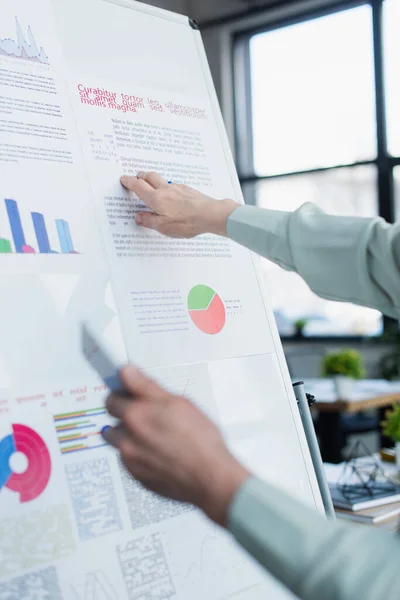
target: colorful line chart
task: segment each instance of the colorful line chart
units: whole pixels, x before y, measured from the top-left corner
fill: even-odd
[[[0,491],[3,486],[19,494],[21,503],[27,502],[35,499],[43,492],[47,485],[51,474],[51,461],[48,449],[44,441],[38,433],[29,427],[21,424],[12,424],[12,433],[6,436],[0,440]],[[10,465],[10,460],[12,455],[17,452],[24,454],[27,460],[27,468],[21,473],[13,472]]]
[[[58,414],[53,416],[60,448],[61,454],[65,454],[98,448],[107,445],[102,436],[102,432],[110,426],[110,418],[104,406],[75,412]]]
[[[23,59],[47,65],[50,63],[47,55],[42,47],[39,48],[34,37],[31,27],[28,26],[26,37],[24,34],[16,16],[16,40],[11,38],[0,38],[0,56]]]
[[[198,329],[207,334],[217,334],[223,329],[226,319],[226,313],[224,304],[219,295],[211,288],[206,285],[200,284],[195,286],[190,290],[187,303],[191,319]]]

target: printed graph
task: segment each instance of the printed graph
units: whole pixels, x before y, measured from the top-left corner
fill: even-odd
[[[60,250],[52,249],[50,244],[49,237],[44,215],[38,212],[31,212],[31,217],[33,226],[35,233],[38,251],[27,242],[25,233],[17,201],[13,199],[4,199],[9,225],[11,232],[11,239],[0,238],[0,253],[11,253],[32,254],[37,252],[43,254],[79,254],[74,248],[69,223],[65,220],[60,218],[55,220],[55,225],[60,246]]]
[[[106,574],[99,570],[96,571],[85,573],[83,592],[79,593],[75,585],[71,585],[70,590],[74,594],[74,600],[119,600],[119,595],[115,589],[115,585],[110,581]]]
[[[63,596],[60,589],[56,569],[53,567],[48,567],[39,571],[24,574],[6,582],[0,585],[0,599],[3,600],[50,600],[63,600]]]
[[[16,39],[10,38],[0,38],[0,56],[4,56],[26,60],[48,65],[49,61],[48,57],[43,48],[38,46],[30,26],[28,26],[26,37],[24,34],[17,18],[16,19]]]
[[[159,533],[155,533],[137,538],[127,542],[117,545],[117,553],[129,600],[171,600],[177,597],[176,590],[161,537]]]
[[[106,445],[101,434],[104,429],[110,427],[110,418],[104,406],[85,410],[59,414],[53,416],[56,428],[57,435],[61,453],[65,454],[98,448]]]
[[[12,424],[12,433],[0,440],[0,490],[3,486],[19,495],[21,503],[27,502],[33,500],[41,494],[47,486],[51,472],[51,461],[48,449],[44,441],[38,433],[29,427],[21,424]],[[27,468],[21,473],[13,472],[10,465],[10,460],[13,454],[18,452],[24,454],[27,461]]]
[[[188,307],[190,316],[194,324],[203,332],[207,334],[217,334],[222,330],[225,324],[226,316],[225,307],[219,295],[211,288],[206,285],[201,284],[191,288],[188,298]]]
[[[185,517],[181,527],[184,531],[184,535],[179,535],[179,527],[161,533],[164,549],[171,572],[179,583],[180,598],[188,599],[193,597],[193,590],[196,590],[196,597],[204,599],[210,598],[229,599],[246,597],[245,593],[238,593],[259,583],[261,576],[259,570],[231,540],[229,536],[220,531],[217,527],[206,522],[201,515],[193,513]],[[263,597],[270,598],[268,593]],[[189,538],[191,544],[186,544]]]
[[[79,536],[82,541],[86,541],[121,530],[123,526],[119,508],[115,484],[109,462],[105,456],[98,458],[76,462],[70,462],[64,466],[68,483]]]
[[[24,573],[23,577],[27,577],[27,571],[39,566],[55,563],[59,560],[67,557],[76,552],[76,546],[74,529],[70,517],[70,507],[66,504],[49,505],[45,509],[22,512],[13,516],[0,516],[0,578],[9,577],[20,572]],[[40,588],[35,587],[36,592],[33,597],[37,600],[59,600],[54,590],[50,595],[40,595]],[[16,595],[17,600],[31,600],[30,596]],[[4,590],[3,581],[0,585],[0,590]],[[6,600],[10,600],[9,596],[5,595]]]

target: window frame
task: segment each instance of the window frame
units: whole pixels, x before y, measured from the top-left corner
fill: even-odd
[[[390,223],[395,222],[394,167],[400,165],[400,156],[394,157],[388,153],[387,134],[384,62],[383,15],[385,0],[375,0],[332,2],[328,1],[323,7],[305,7],[301,4],[286,17],[278,17],[261,26],[251,26],[232,33],[233,97],[234,119],[234,144],[237,170],[241,185],[255,183],[269,179],[275,179],[303,174],[309,174],[343,168],[354,168],[365,165],[374,165],[377,171],[378,214]],[[370,6],[372,13],[372,22],[376,127],[377,153],[375,159],[274,175],[256,175],[253,168],[252,110],[251,93],[250,40],[255,35],[302,23],[365,5]],[[357,342],[380,339],[373,336],[309,336],[300,338],[300,342]],[[383,333],[387,332],[394,321],[383,315]],[[255,204],[255,193],[250,193],[246,199],[247,204]],[[280,336],[283,341],[299,340],[293,336]]]

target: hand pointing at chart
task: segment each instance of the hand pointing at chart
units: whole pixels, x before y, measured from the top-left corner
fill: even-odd
[[[121,182],[124,187],[133,192],[147,205],[152,212],[141,212],[136,217],[136,223],[141,226],[152,229],[171,237],[189,238],[206,233],[211,233],[226,236],[226,225],[228,217],[239,205],[232,200],[227,199],[218,201],[186,185],[170,184],[160,175],[154,172],[146,173],[140,172],[137,177],[125,176],[121,177]]]

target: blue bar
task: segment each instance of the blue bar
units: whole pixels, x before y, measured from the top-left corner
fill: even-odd
[[[32,212],[31,214],[40,253],[52,253],[50,246],[48,235],[43,214],[36,212]]]
[[[68,241],[69,249],[70,252],[74,252],[74,249],[72,239],[71,237],[69,225],[67,221],[63,221],[64,225],[64,229],[67,240]]]
[[[67,238],[65,234],[64,227],[64,221],[60,219],[56,219],[56,223],[58,234],[59,239],[60,241],[61,251],[64,253],[69,253],[69,247]]]
[[[65,253],[70,253],[74,252],[73,244],[71,236],[68,222],[62,219],[56,219],[56,224],[59,238],[62,252]]]
[[[17,253],[23,253],[23,248],[26,244],[25,238],[23,230],[20,216],[18,206],[16,201],[11,199],[5,199],[5,203],[13,239],[15,245],[15,249]]]

